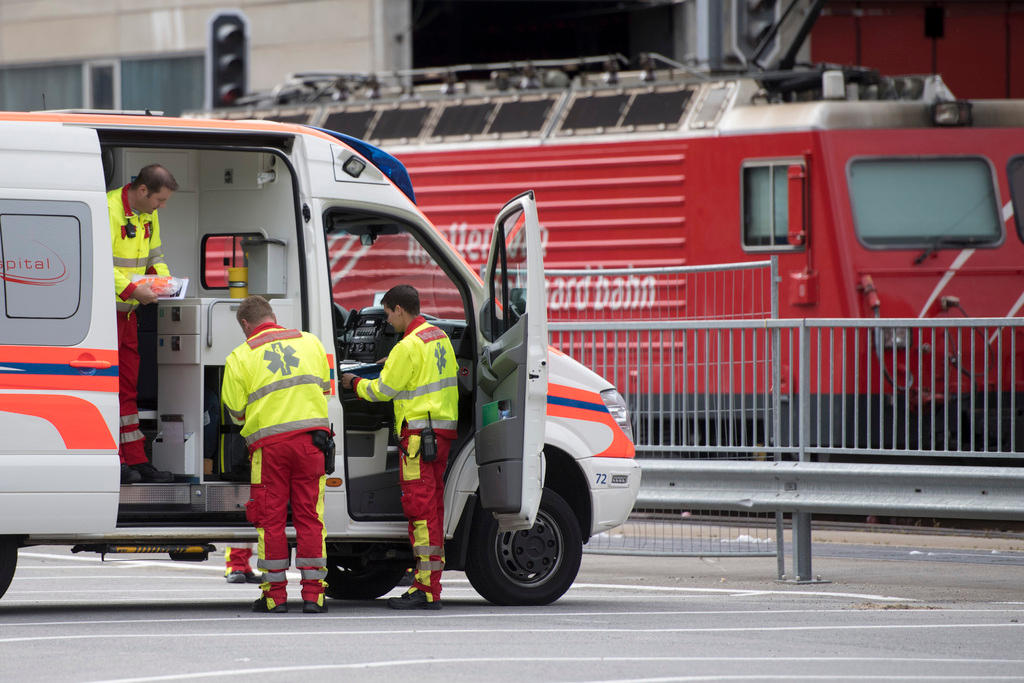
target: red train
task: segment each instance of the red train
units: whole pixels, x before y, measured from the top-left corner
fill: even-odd
[[[523,189],[534,189],[546,235],[545,267],[592,272],[549,277],[549,321],[752,318],[769,314],[769,289],[750,281],[751,291],[736,296],[728,282],[711,296],[674,276],[642,271],[599,274],[601,268],[636,269],[726,263],[778,257],[780,282],[778,312],[780,318],[1020,318],[1024,301],[1024,100],[957,101],[938,77],[877,78],[861,68],[765,74],[713,80],[652,71],[618,75],[618,84],[584,84],[561,90],[435,92],[401,100],[270,108],[243,114],[308,123],[353,134],[386,148],[407,166],[419,206],[475,267],[483,264],[493,208]],[[844,400],[858,402],[873,394],[907,392],[905,377],[928,389],[928,404],[939,394],[962,391],[963,378],[935,370],[893,329],[884,348],[898,350],[878,378],[851,375]],[[620,375],[608,370],[608,358],[622,342],[606,340],[593,361],[626,392],[661,396],[689,392],[693,404],[723,409],[722,394],[736,398],[736,387],[697,372],[690,383],[665,374],[666,344],[644,361],[659,364],[656,373],[639,366]],[[972,375],[974,390],[989,391],[1004,413],[989,421],[999,430],[1024,417],[1024,328],[1016,327],[980,344],[1004,370],[984,380]],[[345,307],[362,305],[386,264],[360,263],[336,298]],[[754,396],[770,382],[763,363],[751,362],[743,373],[745,391]],[[940,333],[937,340],[917,339],[946,364],[951,341]],[[677,364],[691,369],[708,360],[695,342]],[[879,363],[887,363],[878,334],[859,346],[862,357],[874,344]],[[410,277],[425,256],[406,248]],[[789,367],[798,361],[783,358],[782,383],[795,381]],[[916,439],[897,439],[904,448],[928,447]],[[567,349],[586,360],[585,341]],[[817,406],[829,389],[812,385]],[[626,341],[638,358],[644,340]],[[360,272],[375,273],[361,288]],[[831,429],[826,418],[815,430]]]

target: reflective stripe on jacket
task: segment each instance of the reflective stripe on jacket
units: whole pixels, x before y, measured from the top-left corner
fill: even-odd
[[[323,346],[313,334],[266,324],[257,328],[249,339],[232,351],[226,361],[222,390],[222,401],[225,409],[234,422],[243,425],[241,431],[250,451],[260,448],[267,439],[317,429],[330,430],[326,397],[331,391],[329,364]]]
[[[138,306],[138,301],[131,297],[131,275],[144,274],[149,270],[159,275],[170,275],[161,247],[158,212],[140,214],[132,213],[125,198],[126,186],[107,192],[107,202],[112,240],[115,289],[115,300],[118,311],[129,311]],[[129,237],[125,228],[129,225],[135,226],[135,237]]]
[[[379,377],[372,380],[359,380],[355,386],[356,394],[366,401],[381,401],[394,400],[395,432],[401,434],[403,422],[407,421],[409,429],[417,431],[427,426],[428,411],[433,429],[456,431],[458,412],[457,363],[451,342],[443,330],[427,323],[421,315],[410,322],[407,332],[391,351]]]

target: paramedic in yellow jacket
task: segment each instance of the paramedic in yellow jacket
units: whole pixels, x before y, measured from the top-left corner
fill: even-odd
[[[161,247],[158,212],[178,188],[177,182],[167,169],[157,163],[142,168],[132,182],[106,193],[111,232],[117,316],[119,362],[120,438],[121,483],[152,482],[170,482],[173,474],[156,470],[147,460],[144,447],[144,436],[140,430],[137,403],[139,363],[137,316],[132,314],[136,307],[157,302],[157,296],[149,285],[132,283],[132,276],[148,273],[170,275]]]
[[[399,598],[390,598],[387,605],[395,609],[440,609],[441,573],[444,563],[444,504],[444,475],[451,443],[457,435],[458,404],[457,363],[451,342],[442,330],[430,324],[421,316],[418,292],[411,285],[399,285],[390,289],[381,300],[389,323],[403,336],[390,353],[378,378],[369,381],[347,372],[342,377],[343,386],[354,389],[359,397],[368,401],[394,401],[395,431],[400,436],[402,506],[409,523],[409,538],[417,561],[413,587]],[[434,431],[436,443],[436,458],[428,462],[430,451],[423,449],[422,431],[429,426]]]
[[[266,573],[261,595],[252,606],[254,612],[287,612],[286,571],[290,565],[290,551],[285,529],[289,500],[296,537],[295,567],[300,570],[303,613],[327,612],[324,600],[326,554],[323,512],[325,477],[325,455],[314,442],[330,434],[326,396],[331,394],[329,361],[319,340],[311,334],[279,326],[270,304],[260,296],[251,296],[243,300],[236,315],[247,341],[232,351],[226,362],[222,390],[222,402],[231,419],[242,426],[241,432],[252,459],[250,499],[246,506],[246,516],[258,529],[258,567]]]

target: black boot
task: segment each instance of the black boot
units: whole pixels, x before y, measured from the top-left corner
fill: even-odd
[[[120,469],[120,484],[129,484],[141,482],[142,478],[138,472],[129,466],[121,462]]]
[[[174,475],[170,472],[157,470],[152,464],[145,462],[130,466],[139,475],[142,482],[151,483],[169,483],[173,481]]]
[[[426,593],[417,589],[404,593],[400,598],[388,598],[387,603],[388,607],[398,610],[440,610],[442,607],[440,600],[429,601]]]

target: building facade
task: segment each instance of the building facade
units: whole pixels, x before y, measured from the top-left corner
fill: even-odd
[[[0,0],[0,110],[25,110],[78,108],[154,110],[171,115],[204,106],[206,82],[204,59],[211,17],[225,9],[241,11],[249,22],[249,88],[266,90],[285,80],[290,73],[306,71],[380,72],[411,67],[410,0],[234,0],[230,4],[217,0]]]

